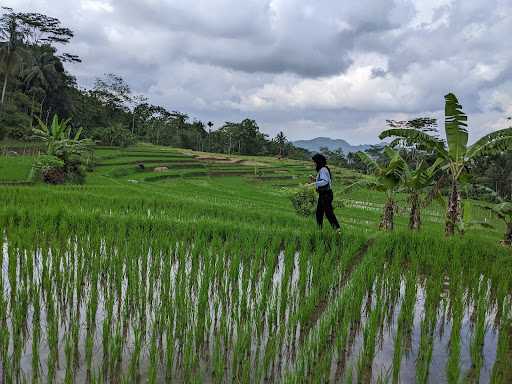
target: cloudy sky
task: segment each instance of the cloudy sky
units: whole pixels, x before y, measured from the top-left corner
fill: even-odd
[[[457,94],[469,116],[472,137],[507,126],[506,118],[512,114],[512,0],[169,0],[0,0],[0,4],[22,11],[36,11],[60,18],[63,23],[75,31],[76,36],[66,50],[81,57],[84,63],[67,66],[82,86],[91,86],[97,76],[110,72],[122,75],[135,92],[146,94],[152,103],[188,113],[191,117],[220,124],[249,117],[257,120],[262,130],[272,136],[282,129],[291,140],[321,136],[345,139],[354,144],[378,142],[377,135],[385,126],[385,120],[429,116],[442,117],[443,95],[450,91]]]

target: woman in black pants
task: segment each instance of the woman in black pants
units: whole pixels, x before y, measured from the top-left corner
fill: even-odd
[[[339,233],[341,233],[340,226],[333,210],[332,204],[333,198],[331,173],[328,167],[326,158],[321,154],[316,154],[311,158],[314,161],[317,173],[316,180],[312,185],[314,185],[319,195],[316,213],[316,219],[319,226],[322,228],[324,213],[333,228]]]

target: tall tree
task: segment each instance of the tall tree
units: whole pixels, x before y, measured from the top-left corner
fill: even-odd
[[[5,12],[0,19],[0,68],[3,73],[1,97],[0,98],[0,109],[4,106],[9,78],[12,76],[17,64],[21,61],[20,49],[19,48],[23,41],[23,32],[19,25],[19,14],[14,12],[11,8],[3,7],[1,9]]]
[[[9,79],[16,67],[18,63],[22,62],[22,53],[27,53],[28,48],[39,46],[50,46],[54,44],[67,44],[73,36],[73,32],[68,28],[63,27],[58,19],[39,13],[27,13],[15,12],[10,8],[2,7],[3,14],[0,18],[0,60],[3,76],[2,94],[0,100],[0,108],[5,102],[5,98]],[[80,62],[79,57],[68,53],[64,53],[59,57],[63,61]]]
[[[279,150],[279,155],[281,158],[284,154],[284,149],[287,142],[287,138],[286,137],[282,131],[280,131],[276,136],[275,140],[278,146]]]

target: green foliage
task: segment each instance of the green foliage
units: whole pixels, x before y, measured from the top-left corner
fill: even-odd
[[[0,182],[23,182],[28,180],[33,161],[33,158],[30,156],[10,156],[0,155]]]
[[[294,208],[297,213],[302,216],[311,216],[315,212],[316,206],[316,195],[312,188],[302,187],[290,197],[292,204]]]
[[[95,128],[92,132],[92,139],[103,145],[116,146],[125,148],[131,145],[135,144],[136,140],[135,136],[127,129],[120,123],[116,123],[111,126],[103,128]]]
[[[80,136],[82,131],[80,128],[73,136],[67,120],[59,121],[58,115],[55,115],[50,126],[38,119],[39,127],[33,130],[35,139],[39,139],[47,144],[47,155],[59,158],[63,163],[63,170],[58,170],[54,169],[50,173],[55,176],[54,179],[60,180],[62,175],[68,181],[74,183],[83,183],[85,180],[85,169],[84,165],[91,161],[92,152],[91,147],[92,142],[88,139],[81,139]],[[43,179],[48,179],[44,177],[45,173],[43,172]]]
[[[459,184],[467,180],[468,169],[478,157],[493,155],[512,149],[512,128],[503,129],[484,136],[472,145],[468,147],[467,117],[464,113],[455,95],[451,93],[445,96],[445,131],[447,142],[431,135],[424,131],[413,128],[395,128],[383,131],[379,137],[383,139],[391,137],[395,137],[394,144],[401,142],[407,145],[414,145],[434,152],[437,157],[442,160],[444,166],[448,171],[451,183],[451,190],[448,202],[446,221],[446,235],[453,235],[456,227],[461,228],[462,218],[462,202],[459,188]]]
[[[55,156],[51,155],[41,155],[34,161],[30,175],[30,179],[33,181],[41,181],[46,182],[52,184],[61,184],[64,182],[65,174],[64,169],[65,166],[64,161]]]
[[[0,139],[6,138],[10,138],[18,140],[25,140],[29,139],[31,134],[30,129],[31,120],[29,115],[23,111],[28,108],[29,100],[27,96],[20,92],[15,92],[0,111]]]

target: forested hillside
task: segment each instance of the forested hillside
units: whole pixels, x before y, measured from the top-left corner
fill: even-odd
[[[0,139],[31,140],[32,129],[40,120],[47,124],[54,115],[69,120],[74,130],[83,129],[82,137],[94,139],[100,145],[125,146],[141,141],[161,145],[232,154],[264,155],[277,155],[302,158],[307,156],[307,151],[296,148],[288,141],[282,132],[272,139],[260,131],[256,121],[248,118],[240,122],[228,122],[216,128],[211,122],[203,122],[192,118],[185,112],[175,111],[166,106],[155,105],[143,95],[132,91],[128,81],[113,73],[100,74],[90,90],[79,86],[75,77],[67,70],[82,59],[65,50],[75,33],[67,27],[58,19],[37,13],[21,13],[6,7],[1,9],[0,28],[0,75],[1,83],[0,116]]]

